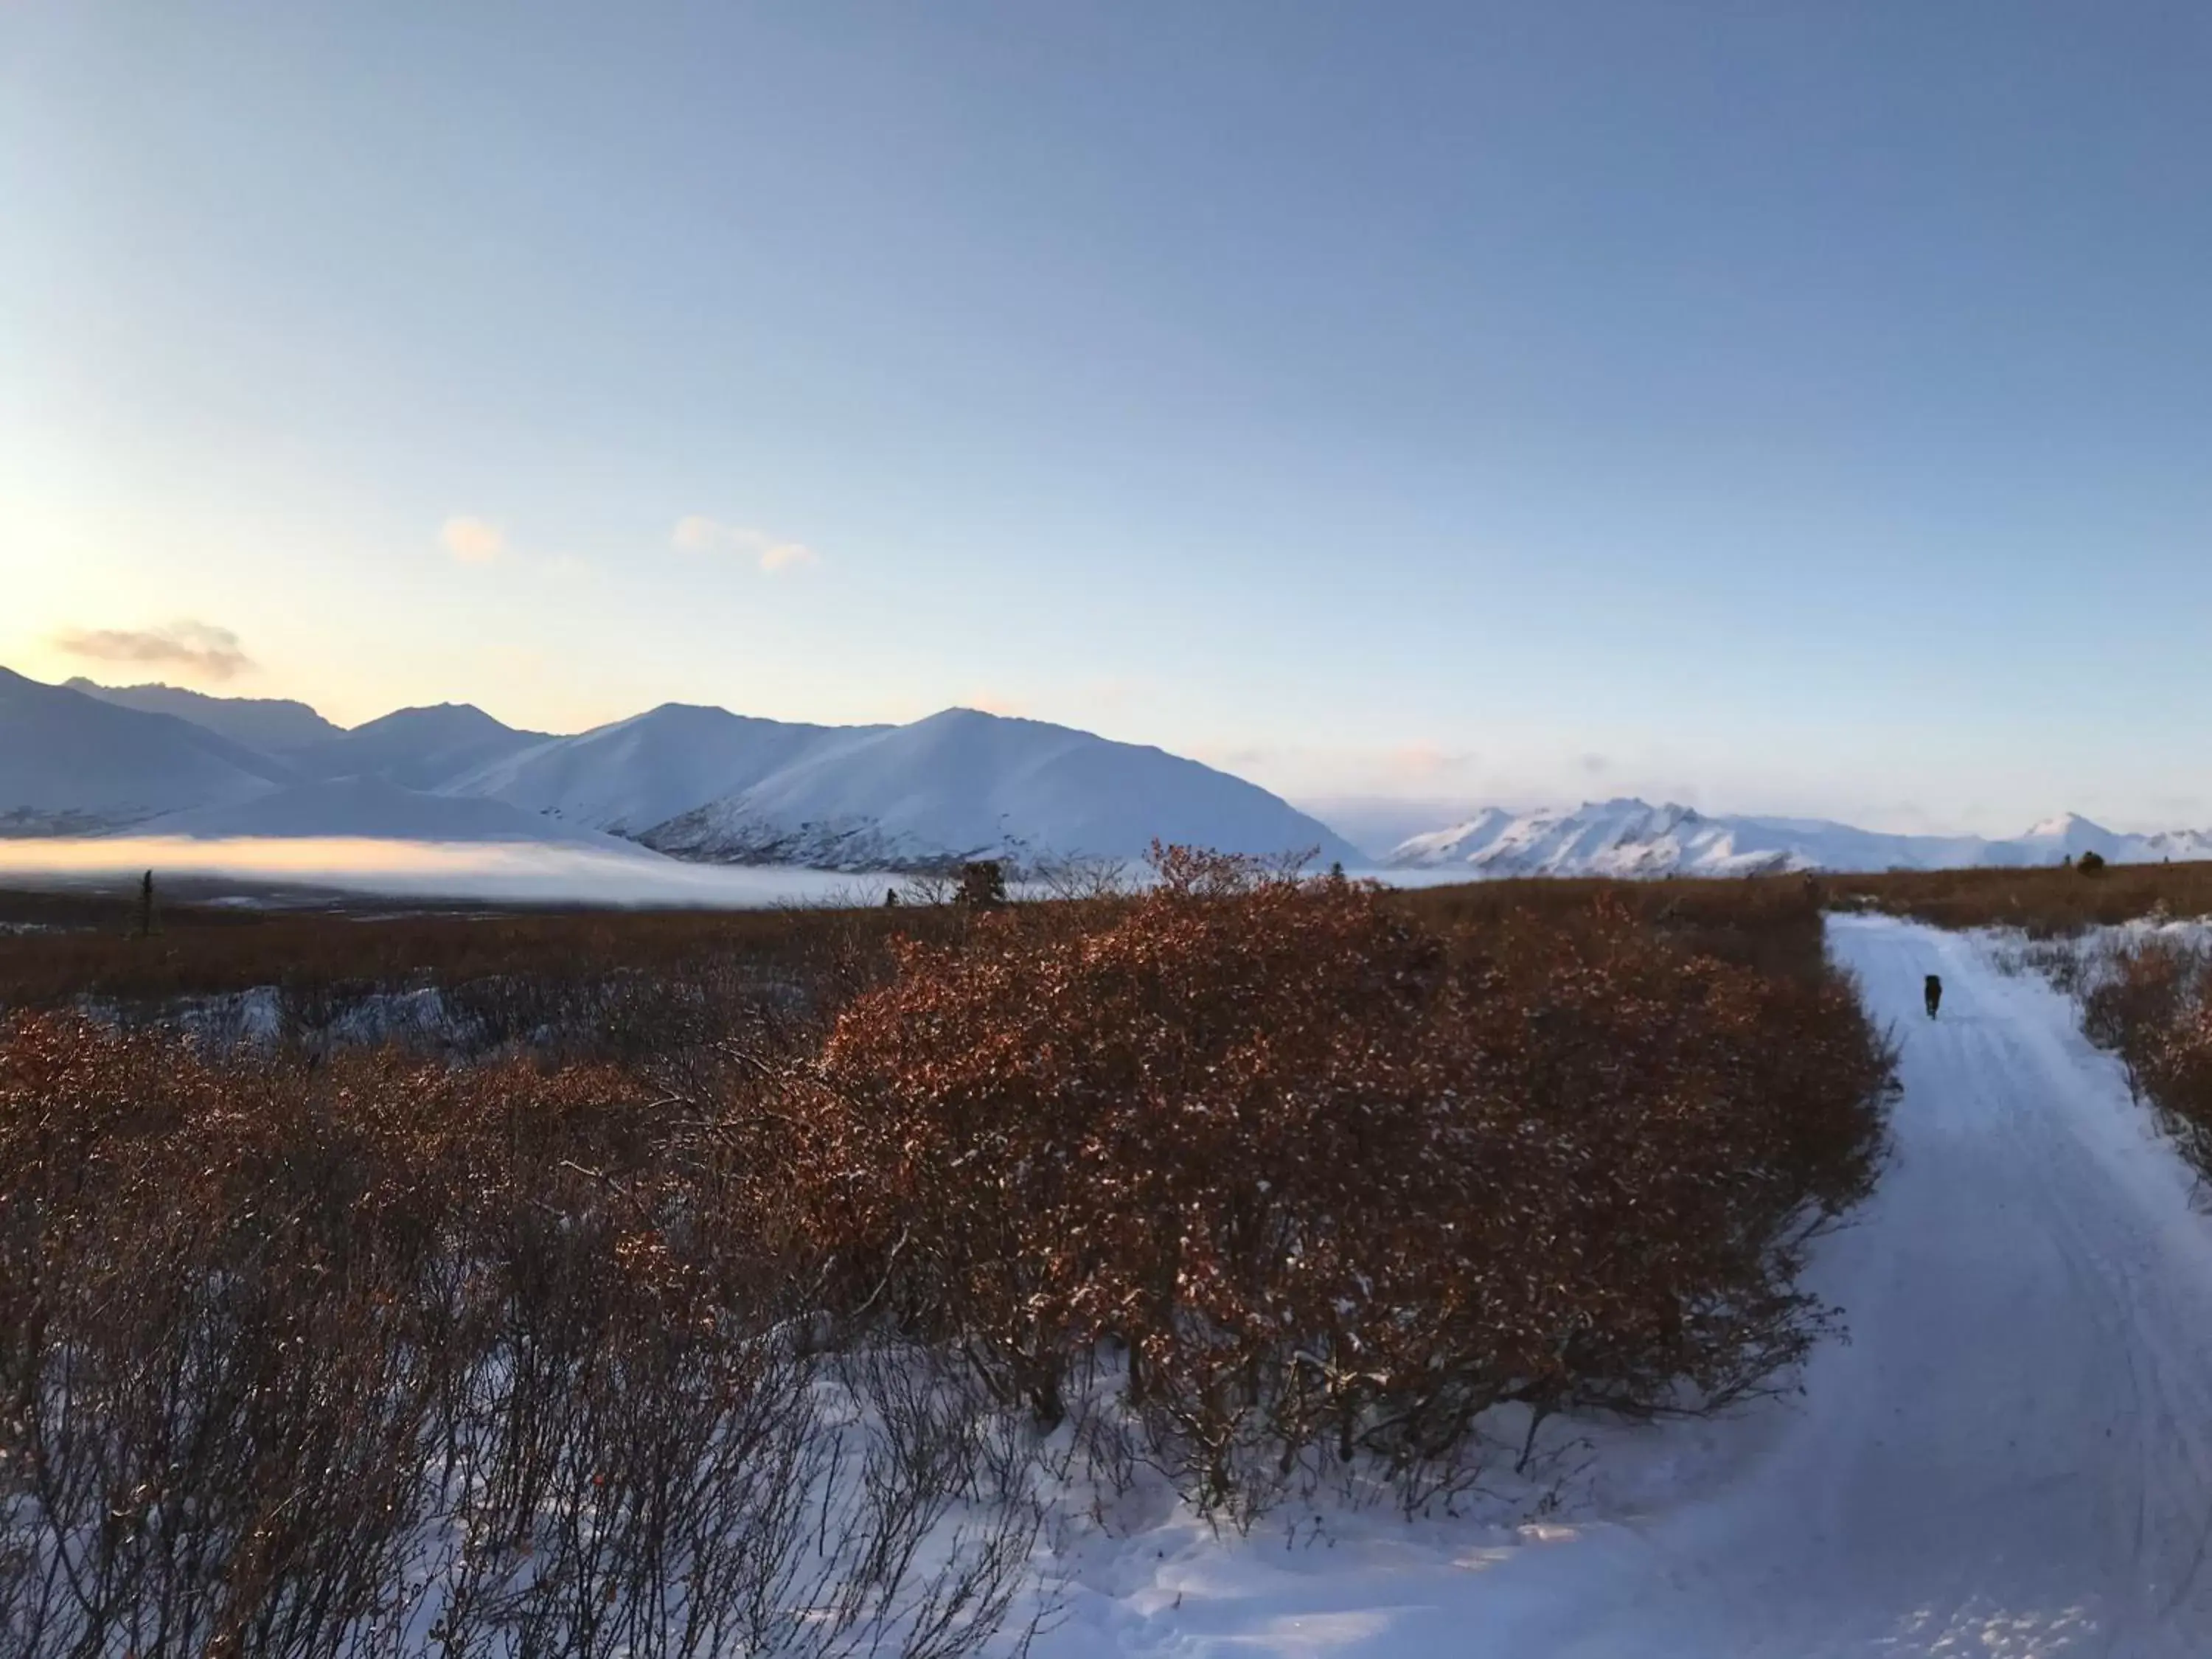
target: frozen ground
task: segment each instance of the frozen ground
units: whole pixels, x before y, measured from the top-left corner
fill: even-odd
[[[2174,918],[2155,915],[2113,925],[2090,927],[2075,935],[2039,939],[2030,939],[2015,928],[1977,929],[1972,934],[1989,960],[2003,972],[2041,974],[2078,996],[2100,984],[2112,970],[2121,957],[2154,945],[2189,954],[2212,956],[2212,918]]]
[[[1391,1655],[1410,1659],[1770,1659],[2203,1656],[2212,1648],[2212,1224],[2192,1206],[2192,1181],[2130,1101],[2115,1065],[2080,1038],[2071,1005],[2037,977],[2002,975],[1977,941],[1879,918],[1835,922],[1832,940],[1903,1044],[1893,1157],[1875,1199],[1818,1253],[1814,1288],[1846,1310],[1851,1337],[1817,1353],[1797,1397],[1754,1408],[1729,1422],[1608,1433],[1595,1472],[1565,1488],[1553,1514],[1521,1528],[1332,1516],[1239,1540],[1221,1540],[1172,1513],[1085,1549],[1040,1659],[1109,1656]],[[1947,982],[1942,1018],[1923,1017],[1920,983],[1932,971]]]

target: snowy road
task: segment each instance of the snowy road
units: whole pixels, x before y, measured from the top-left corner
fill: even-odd
[[[1852,1340],[1824,1346],[1808,1370],[1803,1396],[1732,1424],[1654,1431],[1697,1447],[1667,1495],[1621,1515],[1488,1548],[1438,1532],[1394,1541],[1381,1529],[1327,1553],[1163,1534],[1133,1540],[1119,1563],[1132,1577],[1076,1587],[1068,1621],[1040,1653],[1454,1655],[1475,1659],[1814,1659],[1815,1656],[2158,1656],[2212,1655],[2212,1219],[2191,1209],[2189,1176],[2129,1099],[2114,1065],[2082,1042],[2069,1005],[2037,980],[1997,975],[1968,939],[1884,921],[1838,921],[1831,939],[1904,1047],[1893,1162],[1857,1223],[1821,1245],[1813,1287],[1846,1310]],[[1920,1010],[1922,976],[1944,976],[1943,1018],[1931,1025]]]

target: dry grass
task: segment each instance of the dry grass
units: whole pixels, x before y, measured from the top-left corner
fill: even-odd
[[[153,938],[131,936],[132,909],[127,900],[11,893],[0,901],[0,919],[42,931],[0,932],[0,1008],[58,1006],[83,997],[131,1002],[233,993],[262,986],[404,988],[519,976],[581,984],[629,972],[680,980],[742,961],[764,976],[811,974],[832,957],[880,952],[888,938],[957,930],[963,914],[950,908],[726,911],[495,910],[472,913],[254,910],[206,905],[163,904]]]
[[[830,974],[885,970],[896,940],[956,941],[967,932],[970,914],[951,904],[716,912],[548,908],[428,910],[367,905],[305,912],[165,902],[154,938],[134,938],[135,895],[119,888],[111,895],[0,891],[0,1010],[65,1006],[85,998],[130,1006],[279,986],[305,998],[497,981],[579,988],[636,975],[678,983],[742,977],[754,983],[812,982]],[[1820,890],[1797,877],[1768,881],[1607,882],[1534,880],[1478,884],[1392,893],[1387,902],[1425,925],[1455,935],[1484,929],[1510,915],[1555,919],[1583,913],[1603,893],[1685,948],[1764,970],[1818,974],[1820,958]],[[1111,909],[1111,898],[1082,902],[1076,908]]]
[[[1828,891],[1820,881],[1796,876],[1768,878],[1671,880],[1654,882],[1540,878],[1468,884],[1397,892],[1390,902],[1431,927],[1462,938],[1480,938],[1510,919],[1521,918],[1537,923],[1564,922],[1587,914],[1600,901],[1616,907],[1681,951],[1763,972],[1814,982],[1826,975],[1822,918]]]

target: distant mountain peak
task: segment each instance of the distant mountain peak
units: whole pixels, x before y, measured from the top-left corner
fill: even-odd
[[[137,708],[0,669],[0,819],[10,834],[83,833],[128,826],[179,808],[244,802],[293,781],[296,775],[286,762],[173,714]]]
[[[443,702],[433,704],[404,707],[354,728],[356,733],[409,726],[473,732],[512,732],[516,731],[473,703]]]
[[[234,742],[274,755],[284,755],[343,735],[343,728],[325,719],[309,705],[295,700],[219,696],[157,682],[126,686],[106,686],[80,676],[67,681],[64,688],[115,706],[179,717]]]
[[[1883,834],[1824,821],[1705,815],[1674,803],[1656,807],[1633,797],[1623,797],[1564,811],[1514,813],[1493,808],[1452,827],[1406,840],[1385,861],[1396,867],[1464,868],[1471,877],[1741,875],[1816,869],[1842,871],[2051,864],[2091,849],[2113,862],[2148,861],[2163,857],[2212,857],[2212,832],[2175,831],[2152,836],[2119,836],[2075,813],[2060,814],[2011,839]]]
[[[1183,757],[1044,721],[954,708],[902,726],[818,730],[781,763],[732,790],[641,832],[647,845],[682,856],[733,862],[788,862],[842,869],[934,867],[963,859],[991,857],[1024,866],[1060,856],[1140,857],[1153,838],[1259,854],[1316,851],[1322,860],[1364,862],[1358,851],[1325,826],[1256,786]]]
[[[419,790],[440,790],[473,769],[550,740],[548,734],[514,730],[472,704],[445,702],[399,709],[368,722],[337,738],[299,752],[295,761],[302,771],[313,779],[362,777]]]

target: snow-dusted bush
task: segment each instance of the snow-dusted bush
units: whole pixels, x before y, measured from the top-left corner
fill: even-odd
[[[270,1044],[53,1014],[0,1021],[0,1651],[319,1655],[957,1654],[1018,1642],[1032,1605],[1014,1600],[1039,1528],[1034,1419],[1073,1414],[1101,1461],[1147,1459],[1236,1522],[1328,1469],[1389,1481],[1409,1507],[1469,1477],[1488,1407],[1692,1409],[1761,1384],[1819,1326],[1791,1283],[1803,1230],[1864,1188],[1885,1060],[1845,987],[1823,971],[1808,901],[1741,885],[1601,902],[1550,889],[1437,926],[1424,900],[1177,851],[1139,895],[1091,890],[1062,904],[867,916],[775,944],[799,995],[763,1000],[754,966],[607,971],[532,981],[487,939],[441,939],[465,965],[437,1007],[489,1036],[435,1054],[289,1036]],[[337,1034],[362,1006],[334,971],[283,992]],[[869,944],[911,931],[892,961]]]
[[[2125,1066],[2132,1091],[2149,1099],[2183,1152],[2201,1171],[2212,1174],[2212,953],[2187,938],[2153,934],[2122,945],[2112,953],[2082,996],[2085,1030],[2092,1040],[2118,1054]]]
[[[18,1018],[0,1030],[0,1651],[30,1654],[589,1656],[963,1654],[989,1646],[1006,1622],[1040,1521],[1012,1426],[930,1354],[802,1342],[805,1274],[777,1250],[772,1186],[728,1134],[611,1066],[430,1066],[389,1053],[341,1052],[308,1065],[199,1056],[171,1036],[56,1018]]]
[[[1735,1396],[1802,1351],[1819,1312],[1791,1286],[1803,1227],[1854,1200],[1869,1182],[1887,1062],[1848,988],[1832,978],[1764,974],[1675,951],[1651,922],[1604,903],[1576,920],[1514,918],[1470,942],[1432,933],[1379,890],[1340,880],[1304,881],[1236,860],[1170,850],[1149,892],[1086,927],[1016,913],[980,926],[962,946],[910,946],[893,981],[848,1006],[791,1109],[811,1137],[805,1193],[819,1248],[847,1276],[841,1298],[878,1304],[915,1336],[963,1352],[998,1393],[1056,1421],[1072,1372],[1102,1343],[1127,1356],[1127,1403],[1195,1500],[1250,1516],[1317,1451],[1377,1460],[1412,1493],[1466,1456],[1474,1419],[1502,1401],[1650,1412]]]

